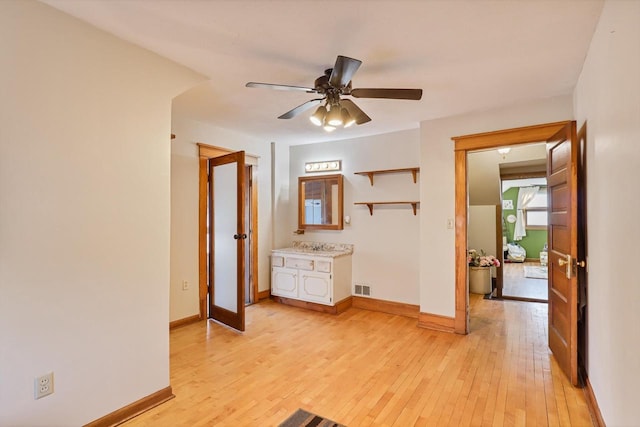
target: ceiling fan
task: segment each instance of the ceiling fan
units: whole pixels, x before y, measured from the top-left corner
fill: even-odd
[[[380,98],[393,99],[420,100],[422,95],[422,89],[357,88],[353,90],[351,79],[362,63],[362,61],[344,56],[338,56],[333,68],[327,69],[324,74],[316,79],[313,88],[297,86],[252,82],[247,83],[245,87],[262,88],[290,91],[300,91],[322,95],[322,97],[310,100],[281,115],[278,119],[290,119],[311,108],[320,105],[309,119],[317,126],[324,126],[324,130],[331,131],[340,126],[347,127],[356,124],[361,124],[371,121],[371,118],[352,101],[340,97],[348,95],[357,98]]]

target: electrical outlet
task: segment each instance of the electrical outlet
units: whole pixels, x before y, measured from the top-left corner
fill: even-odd
[[[35,378],[34,390],[35,392],[35,399],[39,399],[48,395],[52,394],[54,391],[54,387],[53,372],[50,372],[39,377]]]
[[[183,280],[182,285],[182,289],[184,290],[188,290],[189,288],[189,282],[187,280]]]

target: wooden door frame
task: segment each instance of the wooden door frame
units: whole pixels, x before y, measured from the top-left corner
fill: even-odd
[[[199,315],[201,319],[207,319],[207,296],[209,291],[207,281],[207,215],[208,193],[208,163],[209,159],[232,153],[238,150],[231,150],[202,143],[197,143],[199,150],[199,224],[198,228],[199,240]],[[252,302],[258,302],[258,195],[257,168],[258,156],[245,154],[246,165],[252,166],[251,171],[251,178],[252,182],[251,189],[251,257],[253,261],[251,266],[252,286]]]
[[[500,266],[496,268],[496,296],[498,299],[502,298],[502,292],[504,280],[504,275],[503,270],[504,266],[503,233],[503,219],[502,196],[499,204],[495,206],[495,215],[496,237],[496,256],[500,262]],[[500,180],[500,190],[502,194],[502,183]]]
[[[469,151],[495,148],[507,145],[518,145],[545,141],[550,138],[571,121],[557,122],[495,131],[483,133],[459,136],[450,138],[454,141],[455,165],[455,307],[454,332],[461,334],[469,334],[469,309],[467,251],[468,209],[467,155]]]

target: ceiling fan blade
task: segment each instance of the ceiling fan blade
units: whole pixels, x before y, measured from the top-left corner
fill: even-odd
[[[297,86],[265,83],[252,82],[248,82],[245,87],[258,88],[265,88],[278,90],[291,91],[302,91],[308,93],[317,93],[315,89],[313,88]]]
[[[362,63],[362,61],[344,56],[338,56],[330,77],[329,81],[332,86],[336,88],[342,88],[348,85],[352,78],[352,77],[358,69]]]
[[[278,117],[278,119],[288,119],[292,118],[305,111],[317,105],[321,104],[324,98],[320,98],[318,99],[314,99],[306,102],[285,113]]]
[[[371,118],[354,103],[348,99],[341,99],[340,104],[345,108],[346,108],[349,113],[355,120],[358,125],[371,121]]]
[[[397,99],[416,100],[420,100],[422,96],[422,89],[392,89],[370,88],[361,88],[357,89],[351,89],[350,95],[356,98],[378,98]]]

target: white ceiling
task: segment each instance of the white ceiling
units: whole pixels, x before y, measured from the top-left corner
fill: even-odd
[[[518,103],[531,99],[571,93],[579,75],[602,5],[602,0],[469,0],[451,1],[439,0],[409,1],[301,0],[293,1],[245,0],[232,1],[214,0],[42,0],[48,4],[118,36],[189,67],[209,77],[210,81],[187,92],[174,101],[174,112],[199,120],[271,141],[306,143],[371,135],[418,127],[420,121]],[[361,59],[363,63],[353,79],[353,87],[423,88],[423,100],[352,99],[372,118],[371,122],[328,134],[307,120],[313,109],[291,120],[280,120],[276,117],[312,98],[314,94],[246,88],[244,83],[252,81],[312,87],[315,79],[334,64],[337,54]]]

